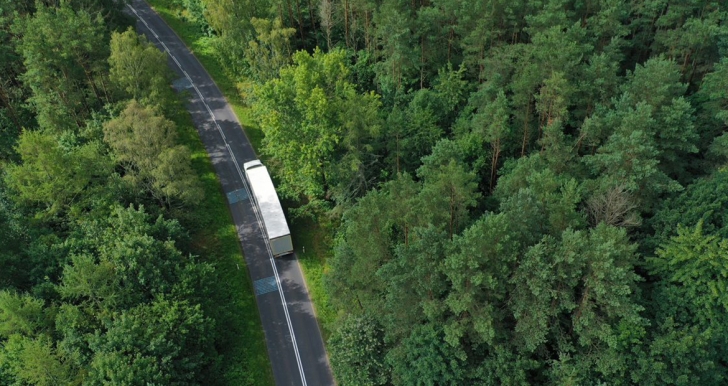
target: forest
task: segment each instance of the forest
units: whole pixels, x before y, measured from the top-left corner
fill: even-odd
[[[134,20],[121,12],[125,3],[112,0],[26,1],[0,0],[0,275],[0,385],[269,385],[264,361],[257,372],[250,369],[253,347],[245,345],[246,329],[262,334],[257,313],[245,315],[245,294],[245,271],[234,270],[241,257],[239,243],[210,164],[195,130],[180,98],[170,85],[173,79],[165,54],[133,30]],[[232,252],[223,245],[232,236]]]
[[[716,0],[171,0],[211,43],[219,63],[232,78],[264,137],[259,151],[273,170],[280,196],[292,203],[289,218],[313,218],[332,239],[323,284],[337,316],[326,346],[340,385],[716,385],[728,383],[728,26],[726,3]],[[212,384],[224,363],[218,349],[226,311],[212,304],[216,290],[208,285],[215,268],[188,235],[201,227],[191,214],[204,193],[168,116],[179,105],[169,89],[164,57],[131,30],[114,0],[0,1],[0,161],[0,291],[0,385],[107,384]],[[154,133],[150,144],[140,133]]]
[[[273,167],[281,194],[300,205],[290,210],[291,217],[311,216],[333,235],[332,255],[326,263],[325,288],[338,317],[327,344],[337,380],[343,385],[604,385],[715,385],[728,383],[728,240],[728,170],[728,10],[720,0],[620,0],[338,0],[176,0],[188,21],[212,38],[218,60],[234,78],[264,136],[261,151]]]

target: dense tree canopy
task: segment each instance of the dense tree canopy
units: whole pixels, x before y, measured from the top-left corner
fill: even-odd
[[[717,384],[725,380],[724,329],[707,322],[722,310],[720,272],[724,265],[725,205],[722,195],[726,161],[728,9],[719,1],[463,1],[276,1],[256,3],[242,23],[235,24],[219,11],[225,2],[201,0],[208,8],[206,16],[226,53],[236,53],[247,66],[227,69],[248,84],[247,95],[265,136],[263,147],[285,193],[304,202],[322,201],[333,211],[317,214],[341,219],[326,278],[327,292],[342,314],[330,340],[332,361],[340,381],[346,385],[529,384]],[[231,41],[229,36],[251,36],[252,43]],[[288,47],[299,50],[285,60]]]
[[[265,137],[260,152],[267,157],[283,195],[303,204],[299,211],[337,225],[324,280],[327,293],[339,315],[329,340],[331,362],[341,385],[578,385],[724,384],[728,376],[726,350],[726,167],[728,148],[728,10],[721,0],[455,1],[350,0],[178,0],[188,18],[209,36],[221,65],[239,84]],[[213,268],[187,253],[184,232],[169,214],[194,204],[200,196],[167,112],[164,59],[148,42],[120,26],[117,1],[38,2],[36,6],[0,0],[0,160],[4,161],[0,197],[0,277],[0,384],[112,383],[195,384],[214,371],[213,318],[206,314],[201,281]]]
[[[208,283],[215,283],[213,258],[197,255],[183,214],[201,204],[203,193],[197,172],[192,167],[190,150],[179,142],[178,127],[164,115],[181,111],[181,103],[172,90],[165,55],[128,27],[131,21],[119,11],[125,2],[108,0],[59,1],[4,1],[0,1],[0,250],[0,385],[193,385],[221,383],[220,336],[216,318],[227,314],[215,304]]]

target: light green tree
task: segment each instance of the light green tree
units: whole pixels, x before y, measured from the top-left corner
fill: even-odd
[[[70,364],[63,360],[54,347],[52,339],[48,336],[42,334],[36,337],[30,337],[14,334],[5,342],[0,350],[0,366],[5,365],[17,381],[40,386],[57,386],[71,384],[77,382]]]
[[[102,146],[97,142],[61,144],[53,134],[41,131],[25,131],[21,136],[16,150],[22,159],[22,164],[9,166],[7,170],[6,184],[17,193],[17,200],[24,203],[41,205],[49,213],[53,213],[66,209],[81,198],[82,193],[93,183],[102,182],[111,172],[111,164],[108,156],[104,154]],[[75,138],[71,133],[70,138]]]
[[[71,257],[70,265],[64,266],[62,284],[58,287],[59,292],[64,298],[72,300],[89,300],[97,309],[115,307],[117,301],[122,295],[122,291],[114,265],[111,261],[105,260],[96,263],[96,259],[92,256],[88,255],[76,255]]]
[[[132,99],[120,115],[104,124],[104,138],[113,151],[117,161],[124,167],[125,173],[124,177],[134,186],[142,191],[150,193],[160,205],[168,207],[184,204],[189,205],[199,202],[204,193],[191,166],[190,152],[185,146],[177,144],[177,134],[175,125],[151,108],[144,107]]]
[[[317,50],[311,55],[300,50],[293,57],[293,65],[280,70],[280,77],[269,81],[255,90],[254,114],[266,136],[264,140],[264,151],[274,158],[284,194],[295,197],[302,196],[319,199],[326,198],[333,186],[358,185],[356,181],[361,178],[358,173],[337,173],[337,166],[347,150],[364,149],[366,133],[376,134],[378,125],[376,115],[362,118],[362,112],[376,114],[379,101],[375,94],[359,94],[348,78],[349,71],[346,65],[346,53],[340,49],[327,53]],[[358,162],[348,158],[346,164],[356,166]],[[347,177],[339,182],[335,177]]]
[[[170,77],[167,62],[166,54],[155,47],[152,43],[148,42],[145,36],[138,34],[130,28],[123,33],[115,32],[111,34],[109,63],[110,67],[110,81],[127,95],[145,105],[162,108],[166,108],[172,95],[169,84]]]
[[[19,334],[27,336],[31,336],[49,327],[49,321],[45,314],[43,301],[26,294],[19,294],[4,290],[0,292],[0,337],[7,338],[14,334]]]

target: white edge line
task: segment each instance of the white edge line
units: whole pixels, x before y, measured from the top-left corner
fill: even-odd
[[[265,234],[265,229],[255,205],[251,205],[261,230],[266,247],[278,286],[278,291],[281,298],[283,308],[289,331],[292,341],[299,371],[303,385],[307,385],[301,360],[286,301],[282,288],[282,284],[277,269],[269,242]],[[201,101],[205,106],[214,122],[218,131],[224,140],[226,139],[222,130],[201,93],[190,77],[168,48],[165,43],[161,41],[155,32],[130,4],[127,5],[137,17],[147,28],[163,46],[165,50],[170,56],[193,86],[197,93]],[[250,191],[246,180],[232,151],[229,144],[226,142],[226,147],[246,190],[249,197],[251,197]]]

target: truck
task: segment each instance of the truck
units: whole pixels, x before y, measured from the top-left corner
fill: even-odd
[[[277,257],[294,252],[289,228],[281,205],[271,178],[267,169],[260,160],[255,160],[244,163],[243,167],[245,175],[250,187],[252,195],[253,205],[257,206],[262,217],[265,234],[273,256]]]

